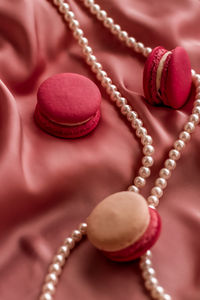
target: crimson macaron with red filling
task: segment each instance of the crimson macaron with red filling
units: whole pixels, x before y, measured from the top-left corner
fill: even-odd
[[[96,206],[87,219],[87,235],[90,242],[98,249],[102,251],[105,256],[114,261],[124,262],[133,260],[138,258],[154,245],[158,238],[161,230],[161,220],[159,214],[154,208],[148,207],[147,201],[139,194],[132,192],[119,192],[106,198]]]
[[[158,105],[163,104],[167,106],[171,107],[175,109],[182,107],[188,99],[190,93],[192,81],[190,60],[188,55],[184,48],[178,47],[170,51],[160,46],[153,49],[153,50],[148,57],[145,64],[143,76],[143,85],[145,97],[148,102],[154,105]]]
[[[101,94],[96,84],[86,77],[78,74],[70,73],[60,73],[62,74],[57,74],[45,80],[39,87],[37,97],[37,103],[34,115],[34,118],[39,127],[48,133],[55,136],[65,138],[74,138],[81,137],[91,132],[98,124],[100,117],[100,112]]]

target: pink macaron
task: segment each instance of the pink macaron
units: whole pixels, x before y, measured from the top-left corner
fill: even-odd
[[[95,129],[100,119],[100,114],[101,94],[96,84],[86,77],[78,74],[70,73],[60,73],[62,74],[57,74],[45,80],[39,87],[37,95],[37,103],[34,114],[34,119],[38,126],[46,132],[52,135],[63,138],[77,138],[86,135]]]
[[[108,197],[98,204],[87,219],[88,228],[87,229],[87,234],[89,241],[107,257],[111,260],[121,262],[131,261],[138,258],[154,245],[158,238],[161,230],[161,220],[158,212],[154,209],[148,206],[147,201],[140,195],[133,192],[119,192]]]
[[[143,83],[144,93],[147,101],[153,105],[159,105],[163,104],[167,106],[171,107],[175,109],[182,107],[186,102],[189,96],[191,89],[192,81],[190,60],[188,55],[184,48],[178,47],[170,51],[160,46],[155,48],[154,48],[150,55],[149,55],[145,64],[143,76]]]

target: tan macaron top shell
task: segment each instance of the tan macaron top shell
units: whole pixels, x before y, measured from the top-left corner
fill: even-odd
[[[120,192],[111,195],[98,204],[87,219],[88,228],[87,231],[87,235],[90,242],[97,248],[104,251],[117,251],[125,248],[131,245],[135,242],[139,240],[141,236],[145,233],[150,221],[149,209],[146,200],[142,196],[136,193],[132,192]]]

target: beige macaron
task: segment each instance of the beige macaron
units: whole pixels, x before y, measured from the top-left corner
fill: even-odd
[[[89,240],[94,246],[100,250],[105,251],[117,251],[125,248],[131,245],[140,239],[145,232],[149,224],[150,220],[150,216],[147,202],[142,196],[136,193],[132,192],[121,192],[110,195],[106,198],[96,206],[92,212],[87,219],[88,228],[87,231],[87,235]]]

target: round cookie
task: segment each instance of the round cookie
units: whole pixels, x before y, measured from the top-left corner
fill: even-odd
[[[100,250],[110,259],[116,261],[128,261],[139,257],[147,251],[157,240],[161,229],[161,221],[159,215],[156,210],[149,208],[145,199],[139,194],[132,192],[119,192],[108,197],[98,204],[87,219],[88,228],[87,229],[87,235],[89,240],[96,248]]]
[[[75,138],[83,136],[92,131],[98,124],[100,117],[101,94],[97,86],[89,79],[79,74],[67,73],[60,73],[62,74],[57,74],[45,80],[39,87],[37,95],[37,104],[35,109],[34,118],[39,127],[50,134],[58,137],[67,138]]]
[[[184,48],[180,47],[177,47],[171,51],[167,51],[164,47],[159,46],[159,47],[154,48],[150,55],[149,55],[145,64],[143,76],[143,83],[144,93],[146,98],[149,103],[157,105],[162,104],[171,107],[175,109],[179,108],[183,106],[187,100],[190,93],[192,81],[190,60],[188,55]]]

